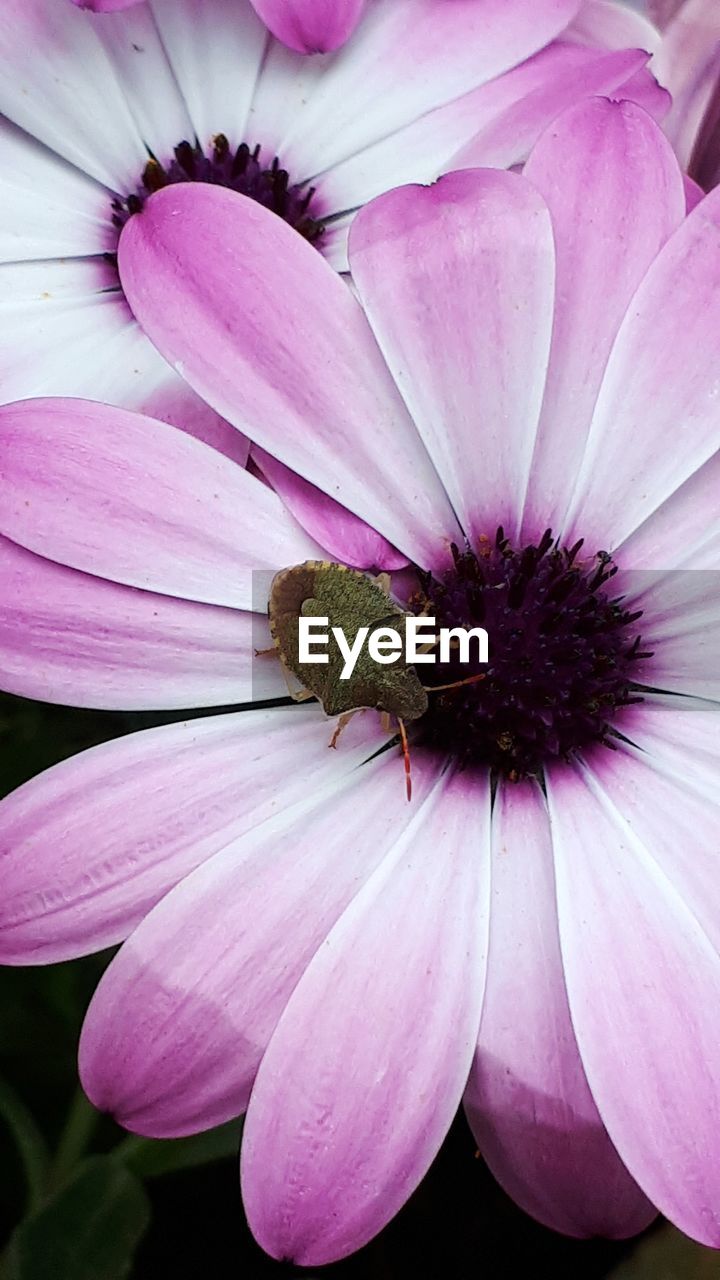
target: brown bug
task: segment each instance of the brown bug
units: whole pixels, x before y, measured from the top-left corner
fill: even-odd
[[[344,726],[356,711],[367,708],[379,710],[388,724],[392,715],[398,723],[405,765],[407,797],[411,798],[410,758],[405,722],[419,719],[428,709],[428,693],[482,680],[482,675],[427,690],[421,683],[415,669],[404,657],[405,625],[409,614],[390,598],[390,576],[383,573],[374,578],[363,572],[329,561],[309,561],[279,571],[271,583],[268,611],[270,629],[276,651],[286,673],[295,676],[303,687],[293,691],[288,680],[291,695],[297,702],[315,696],[327,715],[341,717],[329,745],[335,746]],[[352,672],[347,679],[339,679],[345,661],[337,644],[329,640],[326,663],[308,664],[299,659],[299,618],[328,618],[328,628],[341,628],[348,644],[353,645],[360,629],[393,628],[403,640],[403,651],[390,665],[379,665],[363,646]]]

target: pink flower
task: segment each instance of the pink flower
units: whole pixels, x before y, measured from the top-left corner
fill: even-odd
[[[102,979],[83,1026],[79,1069],[90,1098],[135,1132],[168,1137],[212,1126],[247,1109],[241,1173],[246,1212],[259,1241],[274,1256],[316,1266],[355,1250],[396,1213],[432,1161],[462,1097],[481,1152],[505,1188],[539,1220],[571,1235],[631,1236],[659,1210],[703,1243],[720,1244],[720,1172],[714,1142],[720,1110],[720,907],[718,881],[718,537],[720,304],[720,199],[713,193],[686,219],[682,176],[666,137],[639,107],[594,99],[567,112],[541,137],[523,175],[472,169],[382,195],[356,217],[349,251],[358,298],[307,243],[257,204],[208,185],[162,190],[124,230],[119,251],[123,286],[147,333],[198,394],[267,451],[401,550],[446,618],[487,616],[502,642],[484,683],[435,698],[412,734],[413,803],[405,803],[401,760],[372,713],[355,718],[334,752],[318,705],[258,707],[141,732],[86,752],[25,785],[0,805],[0,955],[10,964],[50,962],[127,940]],[[5,688],[31,696],[100,707],[210,707],[283,695],[276,661],[250,655],[268,639],[263,614],[268,573],[325,553],[353,562],[355,529],[331,523],[311,541],[271,490],[222,455],[174,428],[96,404],[49,399],[0,409],[2,660]]]
[[[666,122],[666,131],[674,144],[682,165],[703,190],[709,190],[720,182],[720,7],[715,0],[684,0],[681,4],[675,3],[668,12],[662,43],[653,63],[659,79],[672,93],[673,105]]]
[[[508,167],[524,160],[540,132],[564,107],[590,94],[623,92],[661,113],[668,99],[646,71],[647,53],[627,45],[653,38],[648,26],[610,6],[584,5],[571,0],[374,0],[352,40],[334,57],[306,58],[271,40],[247,0],[153,0],[110,18],[79,11],[65,0],[6,0],[0,46],[0,150],[4,196],[0,210],[0,260],[3,264],[3,326],[0,347],[0,397],[5,401],[47,394],[85,396],[139,410],[184,427],[242,460],[243,442],[169,370],[140,332],[120,288],[115,262],[120,223],[163,181],[195,177],[229,185],[279,209],[339,269],[347,268],[346,239],[353,211],[384,190],[403,182],[432,180],[443,170],[475,162]]]
[[[298,52],[306,54],[330,52],[342,45],[356,27],[365,6],[365,0],[252,0],[253,6],[274,36]],[[136,4],[141,0],[72,0],[78,7],[104,13],[120,11]]]

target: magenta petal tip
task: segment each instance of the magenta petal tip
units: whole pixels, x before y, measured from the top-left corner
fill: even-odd
[[[300,53],[309,54],[330,52],[340,47],[353,32],[362,14],[366,0],[252,0],[254,8],[273,34],[290,48]]]

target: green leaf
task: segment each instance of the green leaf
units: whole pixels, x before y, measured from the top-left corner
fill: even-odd
[[[45,1206],[18,1226],[2,1259],[1,1280],[124,1280],[130,1273],[135,1250],[149,1223],[150,1217],[149,1201],[141,1184],[130,1171],[107,1157],[93,1157],[79,1165],[75,1174]]]
[[[39,1206],[45,1189],[49,1163],[49,1157],[46,1145],[32,1115],[21,1099],[6,1081],[0,1079],[0,1118],[11,1132],[20,1157],[25,1175],[28,1193],[28,1204],[31,1211]]]
[[[217,1128],[182,1139],[158,1140],[130,1136],[118,1145],[112,1153],[113,1157],[121,1161],[137,1175],[144,1178],[156,1177],[169,1172],[203,1165],[220,1159],[237,1156],[241,1131],[241,1121],[234,1120]]]
[[[669,1224],[665,1223],[638,1244],[630,1257],[609,1274],[608,1280],[720,1280],[720,1254],[689,1239]]]
[[[87,1098],[82,1088],[78,1085],[69,1109],[50,1171],[50,1187],[53,1192],[61,1187],[68,1179],[78,1165],[88,1146],[90,1139],[100,1117],[100,1113],[96,1110]]]

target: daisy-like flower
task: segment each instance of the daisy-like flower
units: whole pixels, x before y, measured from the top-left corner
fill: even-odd
[[[273,34],[291,48],[303,53],[325,53],[336,49],[345,41],[357,25],[365,5],[365,0],[252,0],[253,6]],[[110,13],[129,8],[145,0],[72,0],[78,7],[98,12]]]
[[[664,27],[663,38],[654,60],[654,67],[660,80],[672,93],[673,105],[665,123],[666,131],[673,142],[681,163],[702,190],[709,190],[720,182],[720,8],[714,0],[675,0],[658,15]]]
[[[567,1234],[623,1237],[643,1229],[658,1208],[699,1241],[720,1244],[720,1176],[715,1137],[720,1108],[720,955],[717,632],[720,308],[720,198],[713,193],[686,218],[682,175],[667,138],[640,107],[598,99],[570,109],[540,139],[523,174],[471,169],[383,195],[357,215],[349,246],[357,297],[308,244],[260,206],[210,186],[163,190],[126,228],[119,248],[122,283],[147,333],[194,388],[273,459],[344,505],[358,524],[318,520],[313,543],[266,485],[187,434],[122,410],[67,400],[30,401],[0,410],[2,666],[9,691],[101,708],[215,706],[284,692],[277,661],[251,654],[264,643],[258,584],[268,572],[325,555],[356,564],[358,530],[375,529],[411,562],[440,625],[486,624],[493,648],[484,681],[429,697],[429,711],[412,725],[413,800],[406,803],[401,760],[372,711],[357,717],[330,751],[330,726],[317,705],[260,707],[141,732],[85,752],[25,785],[0,805],[0,957],[11,964],[50,962],[127,940],[106,971],[88,1011],[80,1046],[80,1074],[90,1098],[134,1132],[170,1137],[212,1126],[247,1109],[240,1169],[245,1205],[256,1238],[274,1256],[317,1265],[356,1250],[397,1211],[428,1168],[462,1098],[480,1150],[502,1184],[536,1218]]]
[[[431,180],[444,169],[474,163],[509,166],[524,160],[542,128],[564,107],[591,93],[623,92],[661,113],[668,100],[644,67],[655,35],[647,22],[600,0],[371,0],[353,38],[335,55],[301,56],[269,37],[248,0],[152,0],[111,16],[81,11],[66,0],[5,0],[0,45],[0,153],[4,196],[0,213],[0,398],[5,402],[42,394],[84,396],[133,408],[185,427],[241,459],[242,438],[217,419],[166,367],[138,329],[119,284],[115,260],[121,226],[165,183],[193,180],[228,186],[275,210],[337,268],[345,268],[347,231],[353,211],[379,193],[402,182]]]

